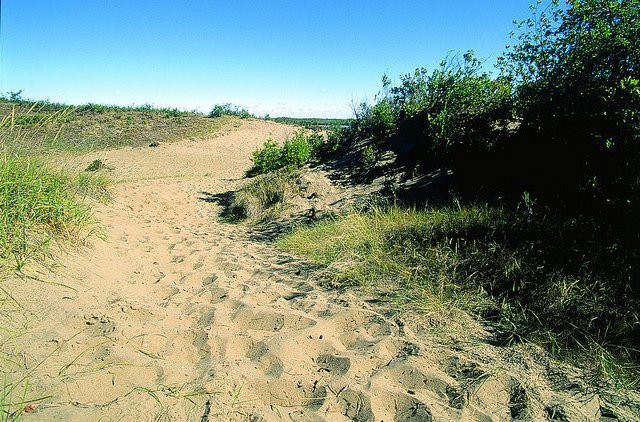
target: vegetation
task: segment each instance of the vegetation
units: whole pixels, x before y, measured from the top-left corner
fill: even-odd
[[[226,104],[221,104],[215,105],[211,112],[209,113],[209,117],[216,118],[226,116],[234,116],[239,117],[243,119],[250,118],[256,118],[253,114],[249,113],[246,109],[228,103]]]
[[[51,169],[40,160],[6,155],[0,159],[0,245],[0,261],[4,266],[9,263],[16,268],[22,268],[28,259],[46,254],[47,248],[53,239],[66,240],[77,239],[85,228],[93,222],[89,207],[80,200],[79,196],[87,195],[104,190],[105,180],[92,178],[84,175],[75,179],[61,171]],[[104,198],[103,193],[98,194]]]
[[[639,379],[640,317],[632,305],[640,298],[640,177],[640,43],[640,0],[569,0],[566,7],[555,0],[544,12],[536,8],[534,17],[519,24],[515,43],[500,57],[498,78],[482,71],[481,64],[471,52],[446,59],[432,72],[422,69],[402,77],[396,87],[384,76],[382,91],[373,105],[361,104],[356,109],[356,119],[338,135],[338,144],[362,148],[362,158],[374,162],[385,149],[396,149],[401,159],[423,169],[446,168],[454,173],[455,207],[416,209],[392,208],[354,214],[299,230],[281,240],[281,245],[333,268],[331,281],[341,286],[352,284],[377,288],[400,305],[408,303],[423,309],[460,307],[497,326],[500,340],[528,339],[547,345],[551,351],[593,364],[592,368],[609,379],[637,387]]]
[[[303,126],[304,128],[312,130],[323,130],[347,127],[351,121],[351,119],[313,118],[301,118],[283,117],[271,118],[267,116],[265,119],[286,124]]]
[[[277,217],[287,208],[287,199],[297,191],[295,173],[291,171],[282,170],[258,176],[254,179],[243,186],[239,191],[235,192],[229,210],[230,217],[235,220],[243,220],[247,219],[255,221],[261,221]]]
[[[628,306],[620,307],[617,296],[608,294],[607,286],[614,283],[610,276],[624,278],[626,273],[612,274],[609,264],[622,258],[615,252],[597,246],[597,240],[585,232],[585,227],[594,228],[599,223],[571,221],[546,214],[544,219],[532,217],[527,211],[483,204],[423,209],[402,208],[397,206],[376,208],[370,212],[358,212],[333,220],[326,220],[312,226],[300,228],[279,240],[280,246],[329,267],[328,280],[334,287],[357,286],[380,295],[393,309],[404,310],[408,307],[426,312],[447,314],[452,310],[461,309],[497,327],[495,340],[504,343],[523,339],[543,344],[559,356],[567,356],[578,342],[591,353],[580,358],[597,375],[604,375],[618,382],[635,385],[640,378],[640,372],[633,362],[633,343],[639,315],[637,309]],[[613,349],[620,360],[614,364],[608,355]],[[592,346],[591,341],[613,347],[609,350]]]
[[[16,112],[20,102],[12,106],[12,112],[0,121],[0,270],[15,269],[20,270],[32,258],[45,258],[52,243],[76,240],[90,232],[94,222],[89,204],[83,199],[89,197],[99,200],[109,199],[108,180],[102,175],[85,173],[75,176],[54,166],[46,159],[33,153],[43,149],[43,140],[37,138],[37,134],[45,133],[49,125],[61,125],[56,119],[63,118],[65,109],[59,108],[40,120],[32,117],[42,115],[36,104],[31,104],[27,110]],[[26,130],[21,122],[16,123],[16,117],[23,117],[22,122],[30,121]],[[15,101],[17,95],[11,95]]]
[[[183,111],[173,108],[156,108],[149,105],[126,107],[91,104],[72,106],[57,103],[26,100],[22,99],[18,93],[12,93],[0,98],[0,135],[11,148],[21,149],[23,153],[37,153],[52,149],[78,151],[121,147],[126,146],[146,146],[153,142],[167,142],[192,137],[203,137],[216,132],[233,118],[209,119],[200,113]],[[19,136],[12,135],[16,132],[20,132]]]
[[[52,240],[76,240],[93,221],[89,206],[81,201],[81,196],[97,194],[104,199],[106,179],[100,178],[92,178],[86,175],[74,179],[60,170],[54,170],[38,159],[17,157],[6,153],[0,160],[0,266],[10,265],[20,270],[31,257],[44,257]]]
[[[253,166],[252,173],[257,174],[262,174],[285,168],[290,169],[298,168],[311,161],[316,161],[337,149],[338,145],[338,139],[334,134],[326,138],[318,132],[307,133],[303,130],[299,130],[292,137],[285,140],[282,146],[271,139],[266,140],[263,147],[253,152]]]

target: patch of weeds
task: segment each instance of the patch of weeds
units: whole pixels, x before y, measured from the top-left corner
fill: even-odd
[[[102,169],[106,168],[104,161],[100,159],[97,159],[93,161],[85,168],[86,173],[87,172],[95,172]]]

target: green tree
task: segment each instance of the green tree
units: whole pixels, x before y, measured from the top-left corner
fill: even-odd
[[[561,190],[560,195],[576,194],[597,200],[591,205],[598,207],[607,204],[625,207],[633,203],[637,206],[639,197],[640,151],[640,93],[637,86],[640,74],[640,0],[569,0],[565,6],[556,0],[544,10],[539,4],[533,17],[518,24],[520,31],[515,45],[509,48],[499,62],[505,75],[518,86],[516,98],[518,120],[522,122],[520,131],[525,150],[534,152],[533,156],[544,162],[545,174],[538,174],[544,190]]]

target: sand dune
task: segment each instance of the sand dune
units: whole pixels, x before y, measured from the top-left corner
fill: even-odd
[[[92,240],[84,250],[68,254],[52,273],[42,270],[39,277],[50,283],[13,279],[8,285],[19,303],[23,304],[24,335],[16,340],[31,371],[33,395],[49,396],[25,420],[192,420],[395,421],[540,419],[548,416],[548,407],[557,401],[568,420],[589,420],[599,412],[598,399],[555,395],[537,370],[541,363],[532,361],[525,381],[507,367],[497,367],[479,341],[475,353],[462,353],[422,335],[418,325],[391,319],[353,295],[323,290],[311,279],[307,264],[278,251],[273,245],[253,240],[250,227],[220,222],[218,205],[204,199],[235,189],[250,162],[250,153],[270,135],[279,140],[294,129],[270,122],[250,121],[214,139],[160,145],[156,148],[130,148],[78,157],[79,167],[98,157],[105,158],[116,181],[113,203],[98,205],[97,216],[105,228],[105,240]],[[539,383],[540,398],[525,397],[526,380]],[[525,353],[513,359],[529,359]]]

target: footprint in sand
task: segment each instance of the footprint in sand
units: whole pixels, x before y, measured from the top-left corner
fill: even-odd
[[[233,318],[234,321],[240,329],[247,329],[265,331],[279,331],[283,329],[292,330],[299,330],[310,327],[316,324],[316,321],[301,315],[289,314],[284,314],[265,310],[256,312],[246,306],[237,311]]]
[[[320,370],[339,376],[346,374],[351,366],[351,362],[349,358],[330,354],[324,354],[316,357],[316,363]]]

